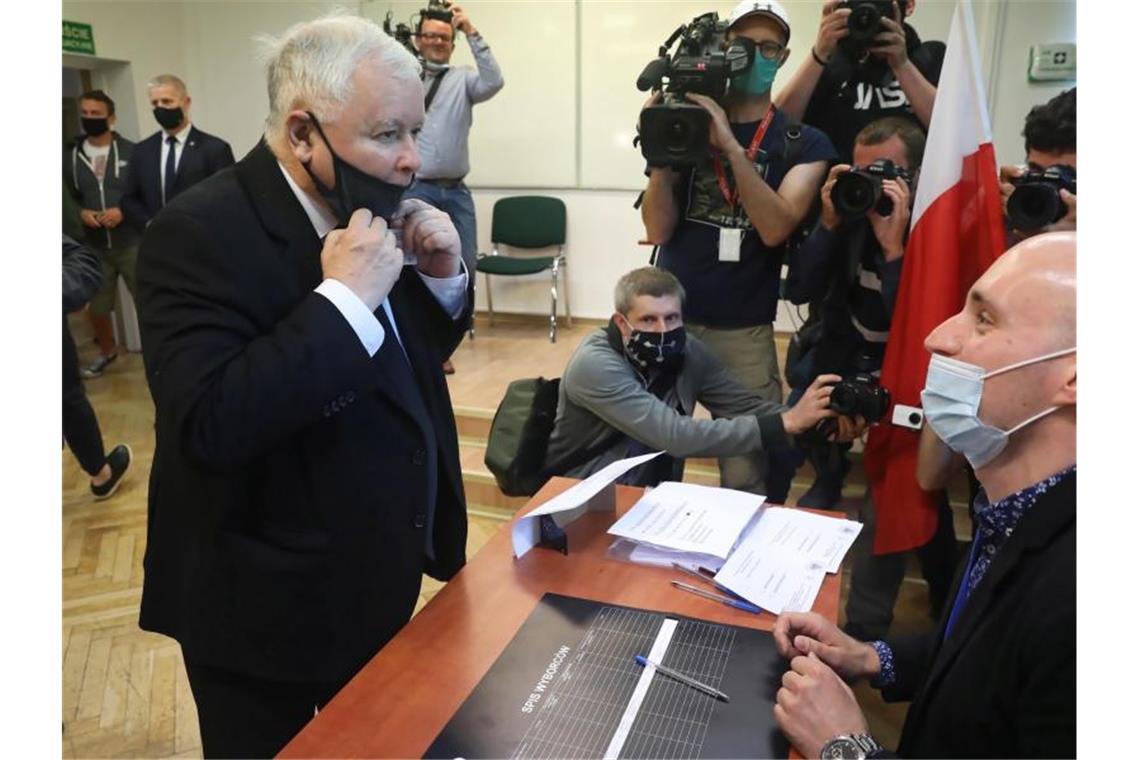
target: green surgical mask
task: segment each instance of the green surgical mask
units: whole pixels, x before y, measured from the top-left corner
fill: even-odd
[[[779,67],[779,58],[770,60],[762,57],[757,53],[752,66],[746,71],[732,78],[731,83],[732,89],[751,95],[764,95],[770,91]]]

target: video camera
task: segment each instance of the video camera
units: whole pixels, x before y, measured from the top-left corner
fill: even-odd
[[[685,93],[694,92],[719,100],[725,95],[730,78],[745,71],[753,64],[756,43],[742,36],[727,43],[728,20],[719,20],[717,13],[709,12],[678,28],[659,49],[658,57],[648,64],[637,79],[638,90],[662,89],[664,93],[663,102],[642,109],[639,121],[639,138],[642,154],[650,167],[681,167],[701,164],[708,153],[710,116],[703,108],[684,99]],[[672,58],[669,51],[678,42]]]
[[[874,46],[874,38],[884,30],[881,24],[881,18],[895,19],[895,8],[898,9],[898,18],[902,19],[905,14],[901,0],[844,0],[837,5],[837,9],[846,8],[852,10],[847,22],[848,35],[838,41],[839,48],[854,61],[859,61],[865,57],[869,49]]]
[[[837,177],[830,196],[836,211],[841,218],[848,221],[860,218],[868,211],[873,209],[882,216],[887,216],[894,210],[894,202],[889,196],[883,193],[882,181],[900,178],[909,183],[912,178],[910,171],[897,166],[890,159],[878,159],[865,168],[855,167]]]
[[[1006,213],[1015,229],[1026,231],[1036,230],[1061,219],[1068,211],[1059,194],[1061,189],[1076,194],[1076,172],[1073,167],[1059,163],[1043,170],[1030,170],[1020,177],[1012,179],[1015,189],[1007,200]]]
[[[436,20],[451,24],[453,17],[450,0],[428,0],[428,7],[420,10],[409,19],[409,23],[397,23],[393,29],[392,22],[393,11],[388,12],[383,23],[384,31],[399,42],[422,63],[422,57],[412,41],[414,37],[418,37],[420,26],[424,20]]]

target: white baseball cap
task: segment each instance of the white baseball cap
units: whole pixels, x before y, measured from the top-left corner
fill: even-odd
[[[774,19],[782,26],[789,39],[791,34],[789,15],[783,6],[774,0],[743,0],[738,3],[729,16],[729,27],[733,26],[742,19],[751,15],[762,14]]]

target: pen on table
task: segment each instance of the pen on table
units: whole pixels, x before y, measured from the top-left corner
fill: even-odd
[[[643,667],[652,667],[657,671],[668,677],[705,693],[727,703],[730,699],[726,694],[709,685],[703,683],[672,669],[650,660],[642,655],[635,655],[634,660]]]
[[[673,562],[672,567],[698,580],[707,585],[711,586],[727,596],[734,599],[745,601],[742,597],[716,583],[711,572],[703,568],[693,569],[677,562]]]
[[[735,599],[706,591],[680,581],[673,580],[671,583],[676,588],[737,609],[755,614],[762,614],[762,609],[758,606],[746,601]]]

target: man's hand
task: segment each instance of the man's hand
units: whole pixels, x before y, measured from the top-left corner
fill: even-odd
[[[445,213],[421,200],[407,199],[401,202],[392,220],[392,229],[399,237],[399,249],[415,256],[417,269],[428,276],[440,278],[454,277],[459,274],[462,249],[458,233],[450,217]]]
[[[872,208],[866,215],[869,220],[875,236],[881,247],[886,261],[891,262],[902,258],[905,246],[904,240],[909,224],[911,214],[910,203],[911,194],[908,184],[902,179],[882,181],[883,193],[893,201],[894,206],[890,215],[882,216]]]
[[[457,4],[452,4],[449,8],[452,13],[452,26],[468,36],[477,36],[478,33],[469,18],[465,10]]]
[[[326,237],[321,254],[323,277],[338,280],[352,290],[371,311],[375,311],[387,296],[398,278],[403,265],[403,257],[396,244],[396,238],[382,217],[374,216],[368,209],[357,209],[351,216],[346,230],[332,230]]]
[[[100,220],[100,212],[94,210],[82,209],[80,212],[80,219],[85,226],[95,229],[102,227]]]
[[[832,389],[831,385],[843,379],[838,375],[827,374],[818,376],[806,390],[796,405],[781,415],[785,432],[790,435],[799,435],[814,427],[823,419],[836,416],[835,412],[828,408]]]
[[[784,657],[790,659],[810,654],[814,655],[845,679],[873,678],[879,674],[880,664],[877,652],[868,644],[854,639],[818,613],[787,612],[778,616],[773,633],[778,652]]]
[[[850,171],[852,167],[848,164],[836,164],[830,171],[821,189],[821,223],[828,231],[835,232],[840,227],[842,220],[835,208],[830,195],[840,174]]]
[[[883,30],[875,36],[873,46],[869,48],[869,52],[877,57],[885,59],[891,69],[896,72],[908,62],[906,43],[906,34],[899,13],[898,5],[894,3],[894,19],[883,17],[880,21]]]
[[[999,188],[1002,200],[1003,214],[1006,213],[1006,207],[1009,197],[1016,188],[1012,181],[1020,177],[1026,172],[1026,167],[1022,166],[1006,165],[1002,165],[999,171]]]
[[[99,218],[103,226],[112,229],[120,225],[123,219],[122,211],[117,207],[107,209],[101,214]]]
[[[779,726],[794,747],[806,758],[820,757],[823,746],[834,736],[867,733],[867,725],[851,690],[834,671],[813,654],[794,658],[791,662],[791,669],[783,675],[782,686],[777,693],[774,715]]]
[[[865,418],[861,416],[857,416],[853,419],[847,416],[839,415],[836,419],[836,430],[828,436],[828,440],[832,442],[844,443],[852,441],[862,436],[868,428]]]
[[[814,47],[816,54],[821,58],[826,61],[834,54],[838,41],[849,35],[848,20],[852,10],[848,8],[835,8],[841,0],[826,0],[823,5],[822,15]]]
[[[1067,231],[1075,231],[1077,227],[1077,196],[1063,188],[1059,190],[1060,199],[1066,207],[1068,212],[1059,220],[1043,228],[1042,232]]]
[[[731,129],[726,112],[717,102],[707,96],[690,92],[685,94],[687,99],[699,105],[709,113],[711,118],[710,130],[710,145],[723,153],[727,154],[734,150],[742,149]]]

